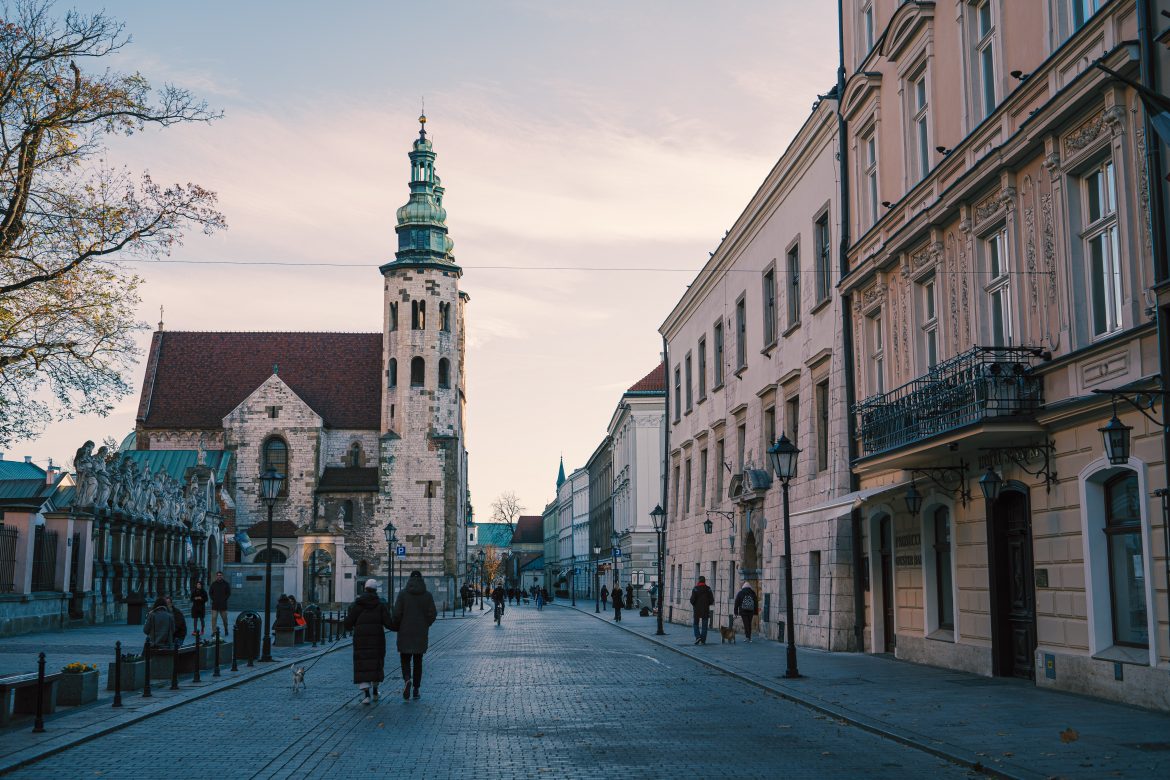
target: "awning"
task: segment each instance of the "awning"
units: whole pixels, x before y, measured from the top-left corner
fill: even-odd
[[[861,506],[867,501],[881,494],[905,488],[911,482],[903,481],[852,492],[832,499],[824,503],[797,511],[790,512],[791,519],[795,522],[812,522],[832,520],[842,517],[850,513],[853,509]]]

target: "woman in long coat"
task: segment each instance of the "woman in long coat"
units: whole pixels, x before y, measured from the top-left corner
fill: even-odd
[[[374,698],[379,697],[378,684],[384,680],[384,664],[386,646],[384,629],[394,629],[390,611],[377,595],[377,581],[370,579],[365,582],[364,593],[357,598],[350,607],[344,624],[347,630],[352,631],[354,682],[363,693],[361,704],[371,704],[371,683]]]
[[[429,629],[437,617],[437,611],[432,595],[428,592],[420,571],[414,570],[410,575],[406,585],[398,596],[393,611],[393,620],[398,629],[397,646],[401,658],[402,675],[404,680],[403,699],[409,699],[413,687],[413,698],[418,700],[422,674],[422,658],[428,647]]]

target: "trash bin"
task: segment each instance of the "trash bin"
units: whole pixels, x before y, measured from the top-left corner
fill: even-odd
[[[261,620],[257,613],[251,611],[241,612],[237,618],[234,625],[236,649],[236,657],[244,659],[256,659],[260,656]]]
[[[144,612],[145,598],[142,592],[135,592],[127,595],[125,601],[127,608],[127,625],[143,625],[144,621]]]
[[[306,641],[313,642],[320,642],[321,638],[322,612],[319,606],[315,604],[310,604],[303,609],[302,613],[306,622]]]

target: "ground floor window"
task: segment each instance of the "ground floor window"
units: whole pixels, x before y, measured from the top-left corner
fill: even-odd
[[[1107,541],[1110,595],[1113,629],[1114,644],[1142,647],[1149,647],[1144,556],[1141,534],[1140,503],[1137,475],[1131,471],[1127,471],[1105,482],[1105,533]]]

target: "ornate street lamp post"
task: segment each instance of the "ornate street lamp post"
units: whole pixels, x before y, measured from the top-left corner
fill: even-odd
[[[611,531],[611,551],[613,570],[614,587],[620,586],[620,573],[618,568],[618,564],[620,553],[620,535],[615,531]]]
[[[595,613],[600,613],[600,602],[599,563],[599,558],[601,550],[600,546],[592,547],[594,559],[593,563],[594,567],[594,580],[593,587],[595,595]]]
[[[664,544],[667,521],[666,520],[666,513],[660,505],[656,505],[650,515],[657,538],[657,626],[656,635],[664,635],[663,616],[664,570]]]
[[[394,565],[395,549],[397,541],[396,528],[392,522],[388,522],[384,529],[384,534],[388,549],[388,555],[387,592],[388,596],[387,603],[391,605],[394,603]]]
[[[795,639],[792,576],[792,561],[790,525],[789,490],[790,481],[796,474],[798,458],[800,450],[782,433],[781,436],[768,451],[775,473],[781,482],[783,502],[785,569],[787,632],[787,666],[784,677],[789,678],[796,678],[800,676],[797,667]]]
[[[261,661],[271,662],[271,624],[272,551],[273,531],[273,507],[281,491],[284,475],[269,467],[260,477],[262,498],[267,506],[267,516],[268,520],[267,533],[265,591],[265,619]]]
[[[484,608],[483,599],[483,593],[484,587],[483,583],[484,575],[484,567],[485,553],[483,549],[480,549],[477,553],[476,558],[478,562],[479,598],[479,605],[481,612]]]

